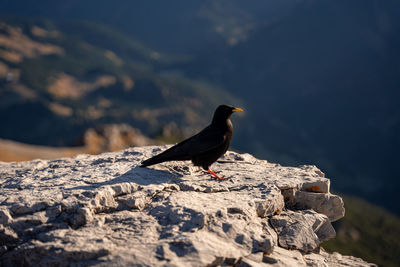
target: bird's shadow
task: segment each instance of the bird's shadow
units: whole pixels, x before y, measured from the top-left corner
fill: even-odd
[[[172,183],[177,179],[184,176],[178,172],[173,172],[166,170],[161,170],[149,168],[145,168],[136,166],[128,171],[114,178],[107,181],[96,183],[91,183],[87,185],[78,186],[68,189],[73,190],[79,189],[82,190],[92,190],[103,186],[112,185],[129,182],[135,183],[139,185],[145,186],[153,184]]]

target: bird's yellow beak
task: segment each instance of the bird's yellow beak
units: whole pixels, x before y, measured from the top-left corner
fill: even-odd
[[[243,109],[239,108],[235,108],[231,111],[235,112],[239,111],[243,111]]]

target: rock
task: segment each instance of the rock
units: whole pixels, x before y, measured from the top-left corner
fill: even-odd
[[[311,192],[297,191],[294,196],[295,201],[295,205],[294,205],[296,209],[312,209],[327,216],[331,222],[338,220],[344,216],[343,201],[339,196],[330,194],[329,192],[325,193],[315,193]]]
[[[333,238],[336,234],[334,229],[326,216],[311,210],[307,210],[303,211],[289,211],[282,213],[278,216],[273,216],[269,221],[277,233],[280,246],[289,249],[296,249],[305,252],[311,252],[316,250],[323,241]]]
[[[347,266],[366,266],[377,267],[377,265],[376,264],[368,263],[365,262],[359,258],[351,256],[344,256],[336,252],[330,254],[321,249],[320,256],[326,261],[328,266],[332,267]]]
[[[360,259],[342,256],[344,260],[337,260],[339,254],[329,254],[319,249],[320,243],[336,235],[329,221],[338,219],[344,215],[343,201],[329,192],[329,181],[315,166],[285,167],[255,158],[248,154],[228,153],[213,165],[213,169],[221,170],[228,181],[218,181],[192,167],[188,162],[174,162],[164,163],[148,168],[138,168],[140,162],[167,147],[140,147],[94,156],[86,155],[49,161],[42,160],[14,163],[0,163],[0,175],[2,179],[0,198],[2,205],[0,213],[0,265],[80,265],[118,266],[122,265],[165,266],[212,266],[225,265],[248,266],[325,266],[329,262],[343,266],[353,261],[361,266],[370,266]]]

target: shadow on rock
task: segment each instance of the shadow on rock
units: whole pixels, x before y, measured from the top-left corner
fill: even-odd
[[[181,175],[164,170],[159,170],[146,168],[142,168],[137,166],[126,172],[121,175],[117,176],[113,179],[107,181],[69,188],[69,190],[75,190],[79,189],[84,190],[92,190],[104,186],[108,185],[112,185],[129,182],[130,183],[135,183],[142,186],[145,186],[153,184],[160,184],[170,182],[171,179],[179,178]]]

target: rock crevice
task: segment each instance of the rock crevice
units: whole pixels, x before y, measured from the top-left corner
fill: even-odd
[[[218,181],[191,167],[187,162],[173,162],[160,164],[150,168],[138,168],[139,163],[164,147],[140,147],[94,156],[86,155],[49,161],[42,160],[14,163],[0,163],[1,188],[0,195],[0,264],[57,265],[88,265],[113,266],[135,264],[147,266],[215,266],[223,264],[242,266],[261,266],[265,265],[288,266],[321,266],[355,264],[366,267],[371,265],[357,258],[341,256],[341,264],[335,261],[335,256],[320,249],[320,243],[335,236],[331,222],[345,216],[342,198],[330,193],[330,182],[316,166],[285,167],[255,158],[248,154],[228,153],[212,167],[221,171],[230,180]]]

